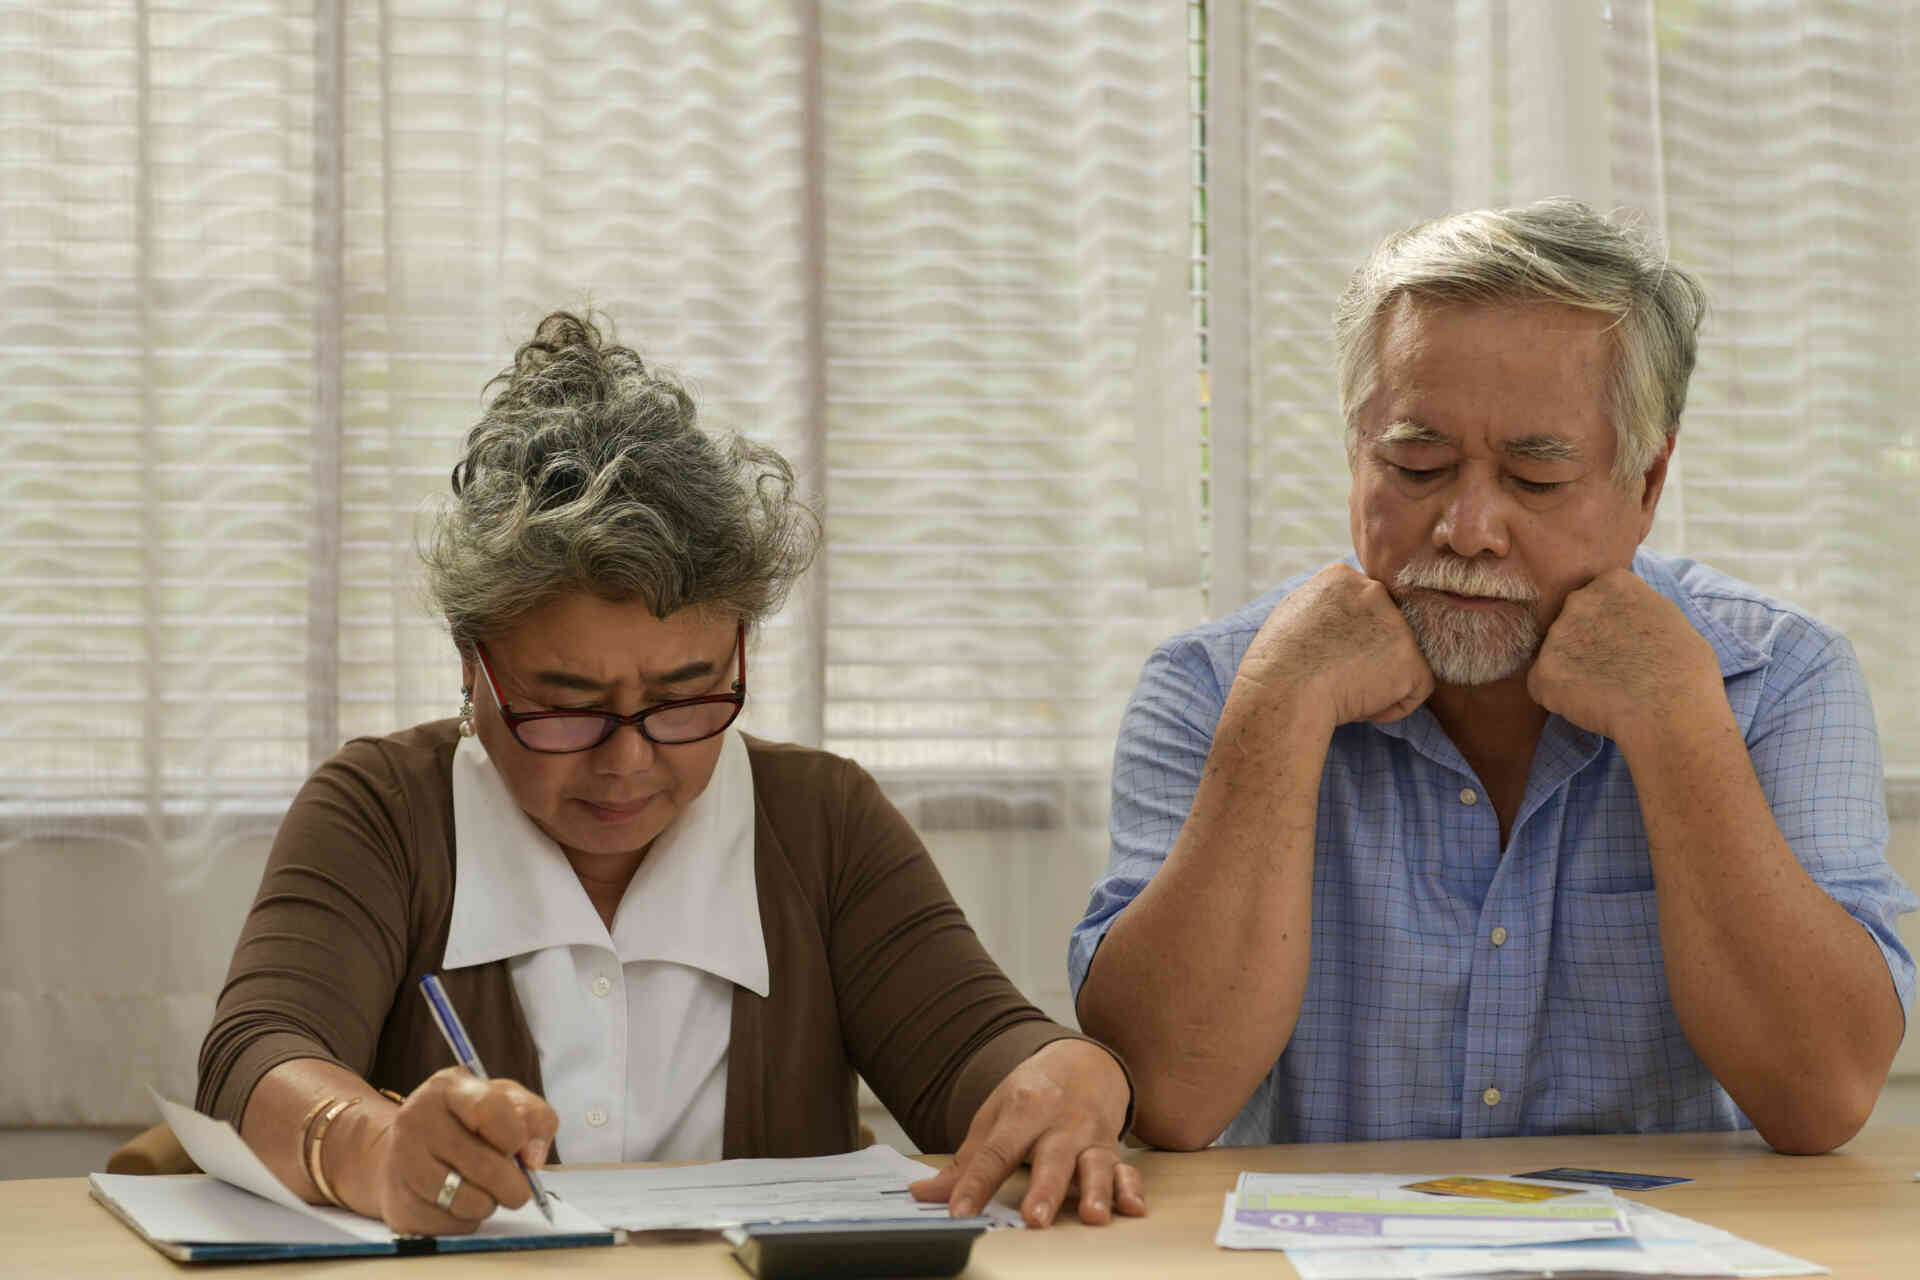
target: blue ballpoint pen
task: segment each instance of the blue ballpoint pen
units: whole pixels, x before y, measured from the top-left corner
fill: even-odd
[[[421,979],[420,986],[435,1021],[458,1063],[480,1080],[490,1079],[473,1049],[471,1043],[436,974],[429,973]],[[538,1207],[550,1225],[555,1222],[547,1191],[535,1172],[516,1154],[513,1158],[527,1179]]]

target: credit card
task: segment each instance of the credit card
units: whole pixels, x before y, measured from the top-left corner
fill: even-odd
[[[1558,1181],[1588,1183],[1626,1190],[1648,1190],[1665,1186],[1689,1182],[1694,1179],[1684,1177],[1564,1167],[1513,1175],[1517,1177],[1546,1179]]]

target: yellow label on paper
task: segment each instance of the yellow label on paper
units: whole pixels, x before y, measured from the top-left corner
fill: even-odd
[[[1578,1193],[1570,1189],[1504,1180],[1459,1176],[1426,1180],[1406,1185],[1404,1189],[1439,1195],[1494,1200],[1512,1203],[1537,1202]]]

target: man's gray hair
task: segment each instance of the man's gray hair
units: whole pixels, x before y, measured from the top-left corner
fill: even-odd
[[[1350,458],[1357,445],[1358,417],[1377,387],[1379,333],[1390,305],[1401,296],[1446,303],[1553,302],[1613,316],[1616,354],[1607,409],[1618,439],[1613,477],[1624,486],[1641,477],[1677,431],[1696,354],[1696,334],[1707,307],[1704,291],[1689,274],[1673,266],[1638,228],[1606,218],[1585,203],[1552,198],[1517,209],[1467,211],[1422,224],[1387,238],[1354,274],[1334,310],[1336,370]]]
[[[683,609],[705,609],[753,624],[774,611],[813,558],[820,536],[818,517],[796,494],[793,469],[777,451],[736,436],[714,437],[697,425],[695,404],[679,380],[646,366],[637,352],[604,339],[591,318],[558,311],[546,317],[491,386],[504,383],[472,431],[423,552],[430,594],[462,650],[499,632],[555,594],[578,590],[612,600],[639,600],[662,619]]]

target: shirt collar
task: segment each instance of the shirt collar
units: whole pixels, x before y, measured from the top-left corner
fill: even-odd
[[[518,806],[477,738],[462,738],[453,760],[452,781],[457,852],[454,900],[443,965],[456,968],[496,961],[552,947],[582,945],[613,951],[623,964],[637,960],[665,961],[700,968],[766,997],[771,985],[758,903],[754,859],[755,805],[750,761],[742,738],[729,729],[709,784],[655,841],[627,888],[609,931],[601,921],[560,848]]]

